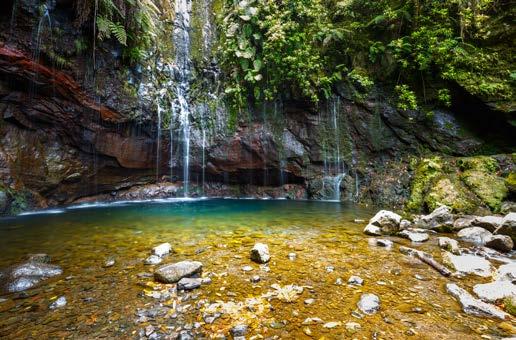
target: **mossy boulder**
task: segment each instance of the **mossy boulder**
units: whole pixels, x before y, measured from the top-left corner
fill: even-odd
[[[516,172],[510,172],[505,181],[506,186],[509,191],[510,192],[514,194],[515,192],[516,194]]]
[[[479,156],[475,157],[461,158],[458,162],[460,168],[464,171],[461,175],[461,179],[471,191],[477,195],[481,200],[495,212],[499,211],[503,200],[508,194],[508,190],[506,184],[506,180],[496,174],[498,167],[498,163],[494,158],[486,156]]]
[[[425,158],[419,161],[415,167],[415,172],[411,187],[411,195],[406,207],[410,211],[419,212],[424,208],[425,196],[429,188],[435,179],[443,175],[443,165],[440,157],[433,157],[431,158]]]
[[[446,205],[456,212],[471,213],[475,213],[478,209],[481,203],[460,181],[456,176],[448,175],[442,175],[434,180],[424,200],[426,206],[431,212],[441,205]]]

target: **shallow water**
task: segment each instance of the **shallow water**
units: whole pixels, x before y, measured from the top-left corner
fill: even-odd
[[[218,334],[228,335],[232,325],[244,323],[249,325],[248,337],[255,335],[296,339],[314,337],[331,339],[358,338],[398,339],[409,337],[421,339],[473,339],[485,334],[493,338],[509,335],[500,321],[465,315],[455,300],[445,292],[444,283],[455,280],[463,287],[471,288],[474,283],[483,282],[480,278],[446,279],[429,267],[398,253],[397,244],[407,245],[430,252],[440,259],[435,238],[422,245],[415,245],[404,239],[392,238],[397,243],[392,250],[371,246],[362,231],[364,224],[352,220],[370,218],[374,211],[357,206],[331,202],[203,199],[113,204],[102,206],[82,206],[0,220],[0,268],[20,262],[29,253],[46,253],[65,271],[61,277],[45,281],[41,286],[23,293],[4,295],[0,303],[0,338],[57,337],[88,338],[135,338],[150,324],[163,337],[191,327],[195,337],[213,337]],[[201,261],[204,266],[204,275],[213,281],[189,293],[173,292],[160,300],[150,296],[164,293],[175,286],[156,284],[141,273],[152,273],[155,267],[142,264],[152,247],[163,242],[171,243],[175,251],[162,262],[168,263],[186,259]],[[377,294],[381,300],[380,313],[360,318],[353,316],[359,296],[365,292]],[[269,245],[272,258],[267,267],[249,261],[249,252],[255,242],[263,242]],[[272,284],[283,286],[292,284],[303,287],[303,293],[290,295],[289,302],[277,298],[267,299],[264,295],[274,291]],[[342,322],[334,328],[328,329],[321,324],[302,325],[307,317],[318,317],[325,322]],[[55,298],[64,295],[69,303],[63,308],[51,312],[47,307]],[[164,314],[141,319],[136,312],[160,306]],[[358,275],[366,281],[361,288],[345,284],[351,275]],[[217,310],[226,312],[211,324],[206,324],[202,317]],[[352,334],[344,325],[348,322],[358,322],[362,328]],[[102,268],[109,256],[116,259],[114,267]],[[261,282],[251,284],[250,277],[260,275]],[[254,270],[244,273],[242,267],[250,265]],[[290,260],[288,253],[295,253],[297,258]],[[306,304],[305,299],[315,299],[313,304]],[[340,277],[344,285],[334,284]]]

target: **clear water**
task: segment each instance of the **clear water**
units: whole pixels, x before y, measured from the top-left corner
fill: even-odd
[[[288,339],[306,338],[306,333],[311,333],[313,338],[341,339],[354,337],[370,339],[376,332],[378,338],[398,339],[407,337],[410,329],[417,332],[417,339],[474,339],[486,334],[495,337],[507,334],[507,326],[498,321],[477,318],[463,314],[457,302],[444,291],[444,284],[450,281],[428,267],[400,254],[396,247],[391,250],[371,246],[362,231],[364,223],[354,223],[353,219],[368,219],[375,211],[354,205],[326,202],[271,200],[176,199],[153,202],[125,203],[76,207],[0,220],[0,268],[17,263],[29,253],[45,252],[64,270],[64,274],[22,294],[3,295],[0,300],[0,338],[18,339],[35,337],[54,338],[136,338],[142,329],[152,324],[160,334],[171,334],[199,322],[198,328],[194,331],[196,338],[221,334],[229,335],[229,329],[236,324],[245,323],[249,325],[248,336],[258,335]],[[155,267],[142,264],[152,247],[163,242],[170,242],[176,251],[162,261],[168,263],[187,259],[201,261],[204,266],[204,275],[213,281],[190,293],[179,293],[161,301],[147,295],[166,291],[175,285],[156,285],[152,278],[141,277],[140,273],[152,273]],[[365,292],[376,293],[381,299],[380,313],[359,319],[352,316],[360,295]],[[275,299],[269,301],[262,296],[273,290],[274,283],[283,286],[293,284],[305,287],[303,292],[291,302]],[[249,260],[249,252],[255,242],[263,242],[269,245],[272,258],[268,266],[269,270]],[[212,324],[205,324],[202,317],[216,301],[227,306],[226,313]],[[166,314],[138,322],[137,310],[157,307],[166,309]],[[329,329],[320,324],[302,325],[307,317],[319,317],[325,322],[342,322],[339,326]],[[63,308],[51,312],[47,305],[63,294],[69,303]],[[352,287],[344,284],[351,275],[360,275],[365,281],[364,287]],[[440,254],[433,239],[427,243],[416,247],[431,252],[439,259]],[[362,328],[353,335],[343,326],[348,322],[358,322]],[[256,299],[260,305],[252,310],[234,307],[248,303],[249,299]],[[469,288],[480,279],[466,279],[457,280],[462,287]],[[114,267],[102,268],[108,257],[115,257]],[[252,275],[259,275],[262,280],[257,283],[249,282]],[[396,243],[409,245],[408,240],[393,238]],[[342,286],[334,284],[339,277],[345,282]],[[242,271],[243,266],[252,266],[251,272]],[[305,304],[305,299],[315,299],[313,304]],[[287,256],[293,252],[298,256],[292,260]],[[425,280],[415,279],[416,274],[421,275]]]

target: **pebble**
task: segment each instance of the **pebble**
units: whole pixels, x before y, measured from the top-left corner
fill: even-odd
[[[361,325],[359,323],[353,322],[347,322],[345,325],[346,329],[349,331],[354,333],[355,332],[359,331],[361,329]]]
[[[343,285],[343,282],[342,277],[341,279],[340,277],[336,279],[335,284],[336,285]]]
[[[230,332],[233,337],[240,337],[245,336],[248,330],[248,326],[244,324],[240,324],[238,325],[237,325],[232,328],[231,328]]]
[[[330,273],[334,271],[335,268],[332,266],[327,266],[326,268],[326,272]]]
[[[249,265],[242,267],[242,269],[244,272],[248,272],[253,270],[254,269],[250,266]]]
[[[260,243],[256,243],[252,249],[250,253],[250,259],[255,262],[263,264],[263,263],[267,263],[270,259],[270,255],[268,246],[266,244]]]
[[[105,262],[103,266],[104,268],[108,268],[114,266],[115,264],[115,259],[113,258],[108,258]]]
[[[373,314],[377,312],[380,308],[380,301],[379,297],[373,294],[367,293],[361,295],[360,299],[357,305],[360,311],[366,314]]]
[[[297,254],[295,253],[289,253],[288,256],[289,260],[293,261],[297,258]]]
[[[335,328],[339,326],[341,326],[342,323],[341,322],[337,322],[333,321],[334,322],[328,322],[323,325],[324,328],[326,328],[330,329]]]
[[[147,265],[155,265],[161,263],[162,261],[161,257],[160,257],[156,255],[151,255],[145,259],[144,264]]]
[[[152,254],[158,256],[158,257],[162,257],[170,253],[172,249],[172,246],[169,244],[171,243],[163,243],[157,246],[152,249]]]
[[[62,296],[61,296],[49,305],[49,309],[56,309],[61,308],[65,306],[66,306],[67,302],[66,297]]]
[[[348,280],[347,284],[348,283],[350,285],[354,285],[359,286],[363,285],[364,280],[361,278],[357,276],[351,276]]]
[[[310,305],[314,303],[315,301],[315,299],[311,298],[307,299],[305,299],[304,302],[306,305]]]
[[[260,281],[261,281],[261,280],[260,276],[256,275],[255,275],[251,277],[250,280],[252,283],[256,283]]]
[[[178,281],[177,285],[177,289],[180,290],[192,290],[200,287],[201,285],[202,279],[196,278],[183,278]]]

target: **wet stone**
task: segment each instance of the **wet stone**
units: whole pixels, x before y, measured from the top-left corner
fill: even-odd
[[[361,295],[359,302],[358,301],[357,306],[361,312],[368,315],[376,313],[380,308],[380,301],[379,297],[373,294],[367,293]]]
[[[66,306],[67,302],[66,297],[62,296],[58,298],[53,302],[49,305],[49,309],[53,310],[54,309],[62,308],[62,307]]]
[[[154,276],[157,281],[165,283],[175,283],[181,279],[181,278],[194,276],[195,275],[201,275],[203,266],[201,262],[195,261],[183,261],[172,264],[165,265],[160,267],[155,271]]]
[[[252,249],[250,255],[250,259],[255,262],[262,264],[262,263],[266,263],[270,260],[270,256],[269,249],[267,245],[262,243],[256,243]]]
[[[516,296],[516,286],[513,282],[509,281],[494,281],[494,282],[483,284],[478,284],[473,287],[473,291],[481,300],[494,303],[498,300],[501,300],[507,297]]]
[[[250,278],[250,282],[255,283],[259,282],[262,279],[257,275],[255,275]]]
[[[51,258],[48,254],[42,253],[38,253],[36,254],[29,254],[26,256],[26,260],[30,262],[45,263],[47,264],[51,262]]]
[[[304,302],[306,305],[310,305],[314,303],[315,301],[315,299],[311,298],[307,299],[305,299]]]
[[[456,255],[460,255],[460,250],[458,242],[456,240],[446,237],[439,237],[438,239],[438,243],[439,247],[448,251]]]
[[[361,325],[359,323],[353,322],[347,322],[345,325],[346,330],[352,333],[354,333],[360,330],[361,329]]]
[[[172,247],[170,243],[163,243],[157,246],[152,249],[152,255],[155,255],[159,257],[162,257],[170,253],[172,249]]]
[[[350,285],[354,285],[359,286],[363,285],[364,280],[358,276],[351,276],[348,280],[347,284],[348,283]]]
[[[472,296],[467,291],[452,283],[448,283],[446,286],[446,291],[458,300],[461,305],[464,312],[471,315],[489,317],[504,319],[509,318],[509,315],[501,310],[495,306],[484,302],[480,300],[476,299]]]
[[[111,257],[111,258],[106,259],[106,260],[103,266],[104,268],[108,268],[114,266],[115,264],[115,259]]]
[[[414,232],[407,230],[402,230],[398,235],[404,238],[406,238],[413,242],[424,242],[428,240],[429,239],[429,235],[426,233]]]
[[[485,244],[485,246],[499,251],[505,253],[509,252],[514,248],[514,244],[513,241],[510,236],[504,235],[493,235]]]
[[[248,331],[248,326],[244,324],[240,324],[235,326],[232,328],[231,328],[230,332],[233,337],[243,337]]]
[[[470,242],[479,245],[484,245],[492,236],[491,232],[483,228],[479,227],[468,227],[470,228],[465,228],[461,230],[457,233],[457,237],[463,241]]]
[[[198,278],[183,278],[178,281],[177,285],[177,289],[180,290],[192,290],[200,287],[202,282],[202,279]]]
[[[443,261],[451,267],[457,271],[466,274],[473,274],[484,277],[488,277],[492,275],[492,267],[489,261],[479,256],[467,254],[463,255],[454,255],[450,253],[445,252],[443,256]]]
[[[159,256],[155,255],[152,255],[145,259],[144,264],[147,265],[156,265],[161,263],[162,261],[162,260]]]
[[[242,266],[242,270],[245,272],[249,272],[253,270],[253,267],[248,265],[243,267]]]
[[[293,261],[297,258],[297,254],[295,253],[289,253],[288,256],[289,260]]]

